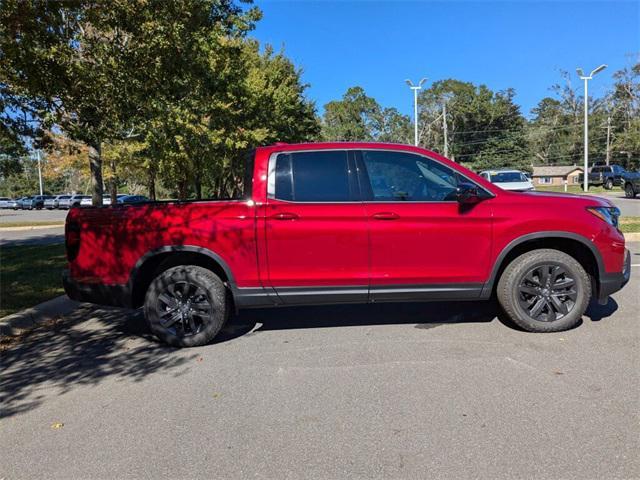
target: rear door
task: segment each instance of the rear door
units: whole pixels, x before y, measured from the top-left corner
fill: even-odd
[[[359,189],[355,173],[353,152],[345,150],[320,150],[312,151],[273,153],[269,159],[268,196],[266,207],[266,222],[267,260],[270,284],[284,303],[320,303],[363,302],[367,300],[369,279],[368,236],[364,207],[359,197]]]
[[[474,297],[479,295],[482,284],[489,275],[492,237],[491,233],[492,217],[491,201],[492,195],[479,187],[486,200],[464,209],[456,200],[456,190],[459,183],[474,183],[441,162],[414,153],[381,150],[364,150],[358,154],[358,168],[366,211],[370,226],[371,272],[371,299],[378,300],[460,297],[465,296]]]

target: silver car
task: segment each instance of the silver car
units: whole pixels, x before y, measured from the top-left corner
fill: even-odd
[[[64,195],[59,195],[51,197],[50,197],[44,200],[44,208],[49,209],[47,210],[55,209],[59,207],[59,201],[61,197],[66,196]]]
[[[59,201],[59,207],[57,208],[64,209],[69,209],[75,207],[79,207],[83,199],[92,198],[87,195],[75,194],[68,197],[70,198],[62,198],[67,196],[62,196]]]
[[[10,208],[9,203],[12,200],[8,197],[0,197],[0,209],[5,209]]]

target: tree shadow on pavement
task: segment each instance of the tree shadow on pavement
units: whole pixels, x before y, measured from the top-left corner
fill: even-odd
[[[79,385],[90,385],[97,384],[107,377],[114,377],[136,382],[155,372],[166,371],[182,367],[198,355],[188,350],[179,351],[152,341],[144,341],[140,337],[150,339],[140,313],[118,309],[99,308],[83,305],[53,326],[37,328],[19,344],[2,352],[0,367],[0,418],[7,417],[38,407],[52,391],[61,396]]]

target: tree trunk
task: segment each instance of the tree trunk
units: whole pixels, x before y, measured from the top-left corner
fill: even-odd
[[[202,185],[200,176],[196,176],[194,179],[194,186],[196,198],[198,200],[202,199]]]
[[[186,179],[180,179],[178,183],[178,194],[179,200],[186,200],[187,196],[187,192],[188,180]]]
[[[156,190],[155,186],[156,174],[153,166],[150,166],[148,170],[148,190],[149,198],[154,201],[156,200]]]
[[[92,190],[92,206],[102,206],[103,188],[102,166],[101,147],[101,142],[98,142],[94,145],[89,145],[89,156]]]
[[[117,205],[117,184],[116,167],[116,163],[114,158],[110,159],[111,180],[110,185],[110,189],[111,205]]]

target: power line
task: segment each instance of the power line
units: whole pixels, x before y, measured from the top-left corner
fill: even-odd
[[[474,156],[486,154],[511,153],[515,153],[521,151],[521,149],[509,149],[507,150],[489,151],[455,155],[456,158],[470,156]],[[555,147],[559,146],[572,145],[578,144],[581,140],[576,141],[556,143],[551,143],[550,145]],[[590,140],[591,141],[605,140],[606,136],[602,136],[600,137],[591,137]],[[464,146],[470,144],[454,144],[455,147]],[[484,143],[489,143],[489,141],[482,142],[477,143],[479,144]]]
[[[453,131],[453,133],[458,134],[474,133],[495,132],[509,131],[514,132],[521,132],[526,133],[527,126],[524,125],[520,128],[487,129],[481,130]],[[537,129],[556,130],[568,129],[581,127],[581,125],[571,125],[559,126],[555,127],[547,126],[541,125],[543,126],[536,126]]]

